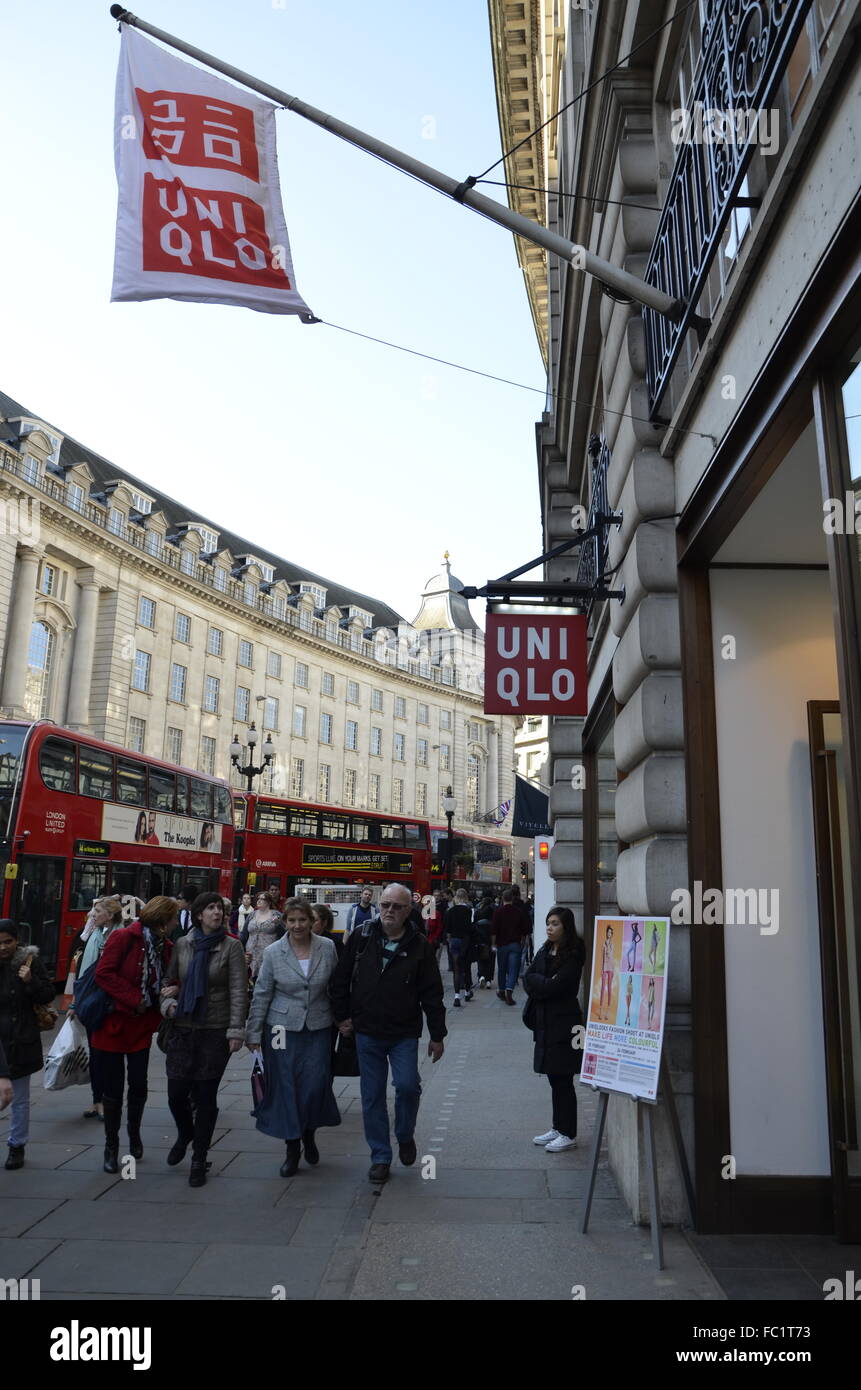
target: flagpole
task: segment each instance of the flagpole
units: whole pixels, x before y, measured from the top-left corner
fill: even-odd
[[[344,140],[377,157],[454,199],[508,230],[558,256],[576,269],[584,270],[612,290],[674,320],[681,318],[685,304],[626,271],[617,267],[506,206],[476,191],[466,182],[455,179],[287,93],[144,21],[117,3],[109,9],[112,17],[141,31],[262,95]]]

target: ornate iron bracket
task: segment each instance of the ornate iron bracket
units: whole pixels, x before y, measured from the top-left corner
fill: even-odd
[[[480,587],[466,585],[460,593],[467,600],[483,597],[490,601],[524,605],[543,600],[571,604],[576,607],[590,608],[594,603],[609,599],[625,600],[625,588],[609,589],[606,584],[605,560],[607,531],[610,526],[621,526],[623,517],[621,512],[596,512],[593,524],[570,539],[557,545],[535,559]],[[519,580],[519,576],[581,545],[592,538],[597,538],[597,569],[594,583],[525,581]]]

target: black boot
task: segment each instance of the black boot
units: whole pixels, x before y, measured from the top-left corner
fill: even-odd
[[[194,1113],[194,1125],[192,1159],[189,1180],[189,1185],[193,1187],[203,1186],[206,1182],[208,1165],[206,1160],[209,1146],[211,1142],[218,1114],[218,1108],[214,1106],[202,1106],[198,1105]]]
[[[286,1158],[280,1169],[280,1175],[284,1178],[292,1177],[297,1172],[299,1165],[301,1153],[301,1141],[297,1140],[288,1140],[286,1143]]]
[[[127,1103],[127,1129],[131,1155],[136,1160],[142,1159],[144,1153],[140,1132],[140,1126],[147,1098],[129,1095]]]
[[[319,1161],[320,1155],[315,1140],[315,1132],[312,1128],[303,1132],[303,1143],[305,1160],[310,1165],[316,1165]]]
[[[177,1126],[177,1138],[167,1157],[167,1165],[176,1166],[184,1159],[188,1147],[194,1137],[194,1116],[189,1098],[185,1096],[180,1099],[169,1099],[169,1108]]]
[[[4,1167],[8,1170],[14,1170],[19,1169],[24,1166],[25,1158],[25,1145],[9,1145],[8,1147],[8,1154]]]
[[[122,1102],[103,1096],[103,1105],[105,1132],[104,1162],[103,1167],[105,1172],[114,1174],[119,1171],[118,1155],[119,1151],[119,1136],[122,1113]]]

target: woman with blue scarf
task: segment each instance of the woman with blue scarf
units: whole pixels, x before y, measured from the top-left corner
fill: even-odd
[[[193,1144],[189,1185],[195,1187],[206,1184],[207,1156],[218,1114],[217,1092],[230,1055],[242,1047],[247,1006],[247,973],[244,950],[239,940],[227,934],[223,900],[217,892],[201,893],[191,905],[192,930],[177,941],[164,981],[162,1013],[174,1021],[165,1052],[169,1107],[177,1125],[177,1139],[166,1160],[172,1167],[182,1162],[189,1144]]]

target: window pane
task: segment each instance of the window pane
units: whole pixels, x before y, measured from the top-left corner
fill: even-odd
[[[255,828],[258,832],[283,835],[288,833],[288,809],[280,805],[263,802],[258,802],[256,807]]]
[[[232,802],[229,789],[223,786],[217,785],[214,788],[215,816],[216,821],[223,824],[230,824],[232,820]]]
[[[125,804],[143,806],[145,803],[146,773],[144,765],[122,758],[117,758],[116,776],[117,800]]]
[[[370,823],[366,820],[362,820],[354,817],[351,822],[351,838],[353,842],[361,843],[370,841],[371,837],[370,832]]]
[[[191,778],[191,813],[193,817],[204,819],[212,819],[212,784],[196,778]]]
[[[190,813],[190,788],[189,783],[190,779],[184,775],[176,774],[176,810],[177,814],[185,816]]]
[[[107,877],[107,864],[73,859],[69,895],[69,908],[73,911],[89,911],[95,898],[105,896]]]
[[[345,817],[340,817],[324,813],[320,819],[320,837],[331,840],[349,840],[349,820]]]
[[[113,792],[113,757],[109,754],[81,745],[79,749],[79,794],[95,797],[104,800],[111,800]]]
[[[51,737],[45,741],[40,753],[40,769],[43,781],[53,790],[73,793],[75,784],[75,744]]]
[[[399,845],[403,847],[404,839],[404,833],[402,823],[392,823],[383,821],[379,822],[380,832],[380,839],[382,843]]]
[[[175,783],[174,774],[150,765],[149,772],[149,788],[148,807],[152,809],[170,813],[174,812],[175,794]]]
[[[289,831],[291,835],[315,837],[319,839],[318,822],[317,812],[297,809],[291,809],[289,813]]]
[[[403,827],[405,844],[406,848],[411,849],[418,849],[424,846],[425,840],[423,828],[414,823],[405,823]]]

